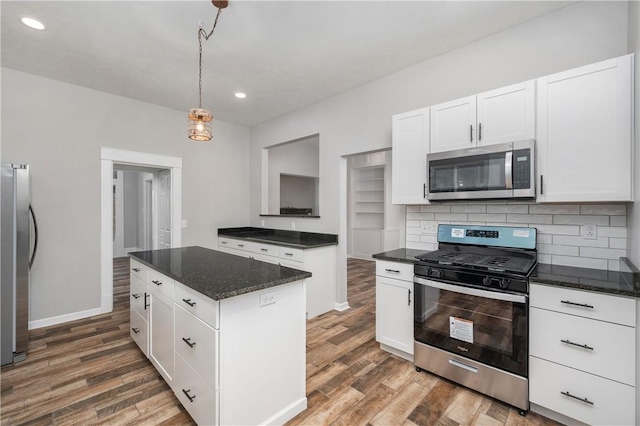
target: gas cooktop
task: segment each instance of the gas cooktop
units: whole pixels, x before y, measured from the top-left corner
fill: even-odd
[[[522,252],[515,252],[494,248],[455,246],[447,246],[443,248],[417,256],[417,258],[426,263],[442,266],[450,265],[464,267],[472,269],[502,272],[508,272],[527,275],[536,263],[536,257],[535,253]]]

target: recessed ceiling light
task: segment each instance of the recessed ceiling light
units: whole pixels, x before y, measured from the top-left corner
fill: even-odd
[[[237,92],[236,94],[235,92],[235,97],[241,99],[247,98],[246,97],[247,95],[246,94],[241,92]]]
[[[22,17],[21,18],[21,22],[25,25],[33,29],[40,30],[45,30],[46,27],[45,27],[44,23],[37,19],[32,17],[24,16]]]

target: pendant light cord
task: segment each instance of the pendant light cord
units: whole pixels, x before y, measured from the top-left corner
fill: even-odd
[[[216,16],[212,30],[207,34],[205,30],[200,26],[198,31],[199,51],[199,108],[202,109],[202,101],[201,103],[202,95],[202,39],[204,38],[206,42],[212,35],[215,29],[220,15],[223,10],[219,8]]]

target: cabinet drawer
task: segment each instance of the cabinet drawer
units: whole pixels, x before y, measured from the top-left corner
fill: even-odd
[[[530,356],[530,401],[534,403],[585,423],[597,425],[630,425],[635,424],[635,388],[616,382],[536,358]],[[567,396],[566,392],[578,398],[587,398],[592,404]]]
[[[130,281],[130,309],[137,312],[143,319],[148,320],[148,285],[133,274]]]
[[[603,294],[536,284],[532,283],[530,287],[530,306],[605,321],[621,324],[634,327],[636,322],[636,303],[634,299],[614,296]]]
[[[132,275],[137,277],[146,283],[147,279],[147,275],[148,271],[150,268],[143,264],[137,261],[132,258],[130,258],[130,271]]]
[[[148,357],[148,322],[144,319],[135,311],[131,310],[130,313],[130,334],[135,343],[137,344],[146,357]]]
[[[253,243],[249,248],[251,252],[261,255],[271,256],[278,257],[279,255],[279,247],[274,245],[258,243]]]
[[[216,357],[218,345],[218,332],[179,306],[177,306],[175,312],[175,349],[190,365],[201,376],[212,386],[216,388],[218,383],[216,371]]]
[[[531,355],[630,385],[635,387],[635,328],[534,308],[530,308],[530,332],[531,336],[530,349]],[[580,347],[575,345],[585,345],[589,347]]]
[[[149,270],[149,281],[149,287],[151,292],[155,292],[157,291],[165,295],[171,299],[175,298],[174,297],[174,280],[154,270]]]
[[[215,329],[219,329],[219,301],[214,300],[188,287],[181,283],[177,282],[175,284],[175,304],[183,308],[197,317]]]
[[[213,425],[218,424],[217,414],[217,410],[219,406],[218,397],[218,392],[214,389],[184,360],[180,354],[176,354],[175,360],[176,364],[176,372],[173,384],[173,391],[183,406],[189,413],[198,425]]]
[[[412,264],[386,261],[382,261],[378,260],[376,263],[376,275],[381,276],[413,282],[414,270],[414,265]]]
[[[280,258],[278,263],[282,266],[294,269],[301,270],[305,270],[304,267],[304,263],[300,262],[292,261],[290,261],[286,259],[282,259]]]
[[[279,255],[282,259],[300,262],[304,261],[304,249],[299,249],[287,247],[279,247]]]

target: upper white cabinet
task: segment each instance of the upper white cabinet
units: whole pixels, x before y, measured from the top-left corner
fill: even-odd
[[[429,204],[426,195],[427,176],[426,161],[426,155],[429,151],[429,108],[424,108],[413,111],[392,116],[392,204]]]
[[[476,96],[471,96],[435,105],[430,108],[431,121],[430,134],[430,152],[437,152],[468,148],[476,145],[475,129],[476,119]]]
[[[527,139],[535,138],[535,82],[531,80],[444,103],[430,107],[430,152],[439,152]]]
[[[537,156],[539,179],[537,200],[543,202],[571,202],[632,201],[631,183],[632,179],[632,169],[633,55],[628,55],[544,77],[538,79]]]

